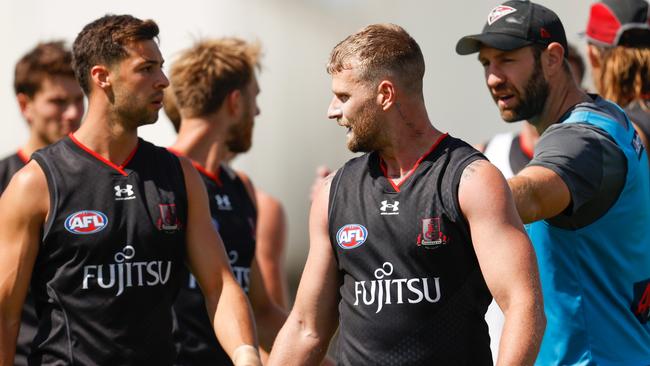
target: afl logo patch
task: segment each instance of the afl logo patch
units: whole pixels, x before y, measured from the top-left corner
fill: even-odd
[[[349,224],[340,228],[336,236],[337,242],[340,247],[344,249],[352,249],[357,247],[363,244],[366,240],[368,235],[368,231],[364,226],[357,224]]]
[[[108,221],[106,216],[104,213],[97,211],[83,210],[85,211],[79,211],[68,216],[65,221],[65,229],[74,234],[81,234],[83,235],[96,233],[106,228]]]

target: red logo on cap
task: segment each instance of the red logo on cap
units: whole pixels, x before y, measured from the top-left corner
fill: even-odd
[[[499,19],[509,14],[513,13],[517,11],[516,9],[508,6],[500,5],[491,10],[489,14],[487,19],[488,25],[491,25]]]
[[[544,39],[551,38],[551,34],[544,28],[541,28],[540,30],[540,34],[541,38],[546,38]]]

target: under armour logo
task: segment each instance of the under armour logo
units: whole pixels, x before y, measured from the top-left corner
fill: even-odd
[[[385,201],[381,201],[381,208],[380,206],[381,215],[398,215],[399,213],[399,201],[394,201],[393,203],[389,203],[388,200],[383,200]]]
[[[217,195],[219,194],[215,195],[215,199],[217,204],[217,208],[220,210],[225,211],[230,211],[233,209],[228,195]]]
[[[134,199],[136,198],[134,194],[133,187],[132,185],[128,184],[127,183],[126,188],[123,188],[119,185],[114,186],[116,200],[129,200]]]

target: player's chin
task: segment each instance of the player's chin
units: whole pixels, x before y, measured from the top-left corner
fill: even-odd
[[[522,120],[519,114],[518,114],[511,110],[501,110],[500,112],[501,118],[502,118],[504,122],[511,123],[518,122]]]

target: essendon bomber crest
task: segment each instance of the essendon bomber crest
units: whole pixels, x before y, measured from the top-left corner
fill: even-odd
[[[180,220],[177,218],[176,204],[159,204],[160,216],[157,222],[157,226],[159,230],[167,232],[173,232],[179,230],[181,226]]]
[[[645,280],[634,284],[634,298],[631,309],[637,318],[642,324],[646,324],[650,319],[650,279]]]
[[[447,244],[448,240],[447,236],[443,233],[441,225],[441,217],[430,218],[422,219],[422,232],[418,235],[417,242],[417,246],[421,246],[428,249],[436,248],[442,245]]]
[[[491,10],[491,11],[488,15],[487,21],[489,26],[490,25],[491,25],[498,20],[503,17],[509,14],[513,13],[517,11],[516,9],[508,6],[500,5]]]

